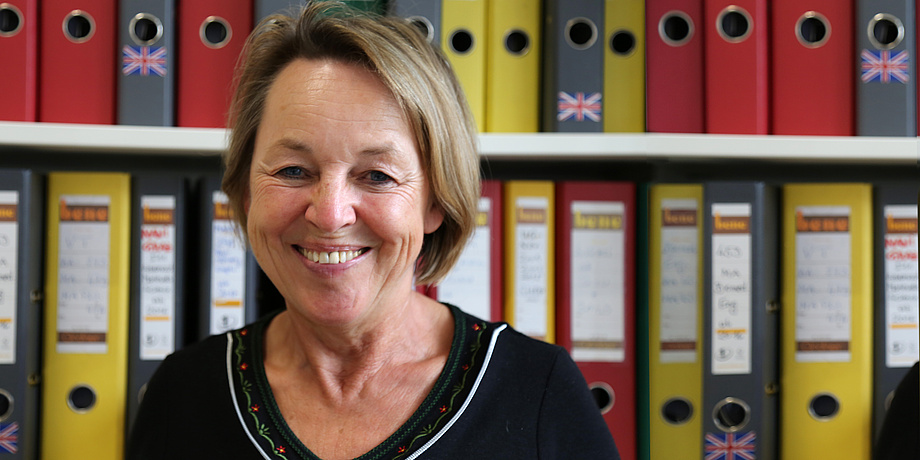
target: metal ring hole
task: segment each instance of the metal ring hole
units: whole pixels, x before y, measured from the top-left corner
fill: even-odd
[[[70,41],[74,43],[83,43],[89,41],[93,36],[95,32],[95,22],[91,15],[84,11],[80,10],[73,10],[65,16],[62,26],[65,37]]]
[[[462,55],[469,53],[473,49],[474,43],[474,39],[472,33],[465,29],[460,29],[453,32],[449,38],[449,44],[450,48],[454,53]]]
[[[753,21],[749,13],[742,8],[732,5],[722,10],[719,14],[716,20],[716,28],[720,36],[726,41],[732,43],[739,43],[744,41],[751,35],[753,28]]]
[[[148,46],[157,42],[163,35],[163,25],[160,19],[153,15],[146,13],[139,13],[132,18],[129,24],[129,34],[132,40],[137,44],[143,46]]]
[[[232,36],[232,30],[228,22],[223,18],[215,16],[210,16],[203,21],[199,31],[201,40],[204,45],[210,48],[217,49],[222,48],[228,44]]]
[[[23,25],[23,17],[21,11],[13,5],[8,3],[0,3],[0,37],[12,37],[19,33]]]
[[[432,43],[434,39],[434,27],[430,20],[423,16],[412,16],[405,19],[418,30],[419,30],[429,43]]]
[[[688,422],[692,418],[693,412],[693,405],[689,400],[679,397],[668,399],[662,406],[661,413],[662,418],[668,423],[672,425],[682,425]]]
[[[530,49],[530,37],[526,32],[518,29],[515,29],[508,31],[504,38],[504,45],[507,52],[514,56],[524,56]]]
[[[584,50],[589,48],[597,41],[598,33],[597,27],[594,22],[587,18],[581,17],[570,19],[566,24],[564,35],[567,43],[573,48],[577,50]]]
[[[822,15],[813,11],[809,11],[802,15],[798,20],[795,26],[796,37],[802,45],[811,48],[817,48],[822,46],[828,41],[831,34],[831,27],[829,21]]]
[[[14,410],[14,399],[11,393],[4,389],[0,388],[0,422],[4,421],[12,415]]]
[[[834,395],[827,393],[823,393],[815,396],[810,402],[808,408],[809,414],[815,419],[819,421],[828,421],[834,418],[839,413],[840,407],[839,401]]]
[[[625,30],[616,30],[611,36],[609,45],[613,53],[619,56],[625,57],[631,55],[636,49],[637,42],[635,36],[631,31]]]
[[[615,393],[613,389],[609,384],[602,382],[596,382],[589,385],[589,389],[596,403],[601,414],[605,414],[611,410],[615,403]]]
[[[878,13],[869,22],[867,29],[867,33],[869,41],[874,47],[884,50],[890,50],[897,46],[903,41],[905,34],[904,26],[900,19],[892,15],[884,13]]]
[[[736,432],[741,430],[749,423],[751,414],[750,406],[742,400],[729,397],[718,402],[713,410],[713,420],[716,426],[721,430],[725,432]]]
[[[658,25],[659,33],[664,42],[671,46],[680,46],[686,44],[693,37],[694,31],[694,27],[692,19],[685,13],[681,11],[671,11],[663,15]]]
[[[77,385],[69,393],[67,399],[68,407],[76,413],[87,413],[94,407],[97,401],[96,393],[89,385]]]

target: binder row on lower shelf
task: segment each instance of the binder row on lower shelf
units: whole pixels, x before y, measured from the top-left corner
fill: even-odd
[[[438,286],[420,286],[418,290],[490,321],[506,321],[525,334],[564,346],[578,364],[616,440],[623,459],[713,458],[724,452],[742,453],[752,458],[840,458],[868,460],[890,394],[919,356],[917,184],[712,182],[692,184],[563,181],[487,180],[484,184],[477,230],[454,270]],[[123,458],[124,441],[146,381],[166,355],[192,341],[241,326],[280,303],[242,243],[216,176],[185,177],[120,173],[54,172],[0,169],[0,451],[12,458]]]

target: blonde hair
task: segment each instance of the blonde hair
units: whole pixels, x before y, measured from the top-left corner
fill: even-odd
[[[476,146],[476,127],[457,78],[440,50],[428,43],[417,28],[402,18],[377,16],[354,11],[338,1],[312,1],[294,16],[274,15],[263,20],[248,38],[236,76],[236,89],[231,106],[228,125],[231,129],[229,147],[224,156],[225,171],[222,184],[238,222],[245,233],[247,219],[244,207],[256,133],[261,122],[267,93],[279,72],[289,63],[298,59],[332,59],[364,66],[374,73],[391,91],[403,110],[419,146],[421,161],[433,198],[444,214],[443,224],[434,232],[425,236],[417,265],[416,282],[420,284],[435,283],[442,279],[456,262],[474,228],[480,193],[479,159]]]

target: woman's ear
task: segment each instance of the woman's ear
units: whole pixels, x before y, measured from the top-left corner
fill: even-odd
[[[426,212],[423,223],[425,234],[430,234],[437,230],[443,222],[444,214],[440,204],[439,206],[435,200],[430,200],[429,208]]]

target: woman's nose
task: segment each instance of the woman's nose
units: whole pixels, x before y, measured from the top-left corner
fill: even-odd
[[[355,222],[354,198],[346,182],[342,180],[321,180],[312,190],[311,197],[305,212],[306,219],[324,233],[333,233]]]

